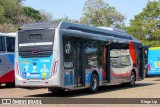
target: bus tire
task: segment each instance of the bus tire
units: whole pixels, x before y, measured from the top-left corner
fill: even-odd
[[[130,82],[126,85],[131,87],[135,85],[136,77],[135,71],[134,73],[132,70],[130,77]]]
[[[90,82],[90,92],[95,93],[98,91],[99,84],[99,80],[97,75],[96,74],[92,74]]]

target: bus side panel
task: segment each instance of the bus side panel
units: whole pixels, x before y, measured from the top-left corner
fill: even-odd
[[[1,58],[0,66],[0,70],[1,68],[0,73],[0,83],[3,83],[14,82],[14,54],[12,53],[8,53],[10,54],[0,54],[0,60]]]
[[[111,50],[110,57],[111,55],[111,78],[112,78],[111,82],[112,84],[117,83],[121,83],[128,82],[129,80],[129,79],[131,72],[133,63],[129,54],[129,50],[128,49],[126,50],[121,49],[117,49],[115,50]]]

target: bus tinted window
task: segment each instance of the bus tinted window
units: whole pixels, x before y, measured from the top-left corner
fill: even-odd
[[[63,44],[64,58],[64,68],[66,69],[70,69],[74,68],[74,56],[75,58],[74,51],[74,39],[70,38],[66,36],[66,37],[63,38],[64,42],[63,40]]]
[[[97,66],[98,65],[97,58],[97,42],[95,41],[86,41],[85,47],[86,61],[86,67]]]
[[[0,37],[0,51],[3,52],[5,51],[5,45],[4,38]]]
[[[15,46],[15,38],[6,38],[6,42],[7,52],[14,52]]]

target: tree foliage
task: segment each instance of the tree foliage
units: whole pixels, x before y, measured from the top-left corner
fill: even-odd
[[[46,13],[40,13],[42,12],[33,8],[24,6],[24,8],[21,3],[21,2],[26,0],[0,0],[0,31],[3,32],[8,32],[15,31],[25,23],[35,22],[44,21],[48,21],[47,17],[48,18],[50,17],[46,16],[44,15],[47,15],[47,11]],[[7,29],[8,27],[8,31]]]
[[[122,25],[124,25],[124,16],[117,11],[116,10],[114,7],[108,6],[110,5],[106,3],[102,0],[87,0],[84,5],[83,15],[82,16],[80,20],[80,23],[87,25],[96,26],[105,26],[112,27],[121,28]]]
[[[64,17],[54,20],[57,21],[61,21],[68,22],[79,23],[79,21],[74,19],[70,19],[69,17],[65,16]]]
[[[135,17],[132,21],[131,19],[130,27],[127,28],[128,33],[132,34],[133,35],[141,41],[146,45],[155,46],[160,46],[160,31],[157,26],[160,22],[160,6],[159,2],[155,1],[149,1],[146,6],[143,10],[142,12],[135,16]]]

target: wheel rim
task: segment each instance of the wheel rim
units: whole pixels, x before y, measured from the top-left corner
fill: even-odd
[[[133,72],[131,75],[131,84],[133,85],[135,82],[135,76]]]
[[[97,87],[97,79],[95,78],[93,78],[92,83],[92,88],[94,91]]]

